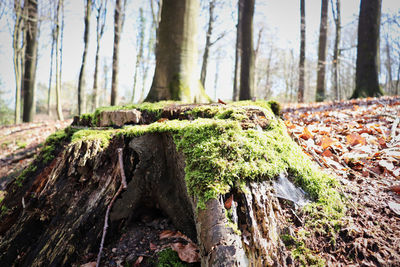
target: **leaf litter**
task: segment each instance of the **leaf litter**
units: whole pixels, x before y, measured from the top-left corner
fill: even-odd
[[[290,104],[285,106],[283,110],[283,117],[289,133],[305,152],[325,170],[337,176],[341,183],[343,192],[347,196],[349,203],[349,209],[343,221],[343,227],[329,243],[324,236],[312,235],[307,241],[307,246],[325,259],[328,266],[347,266],[351,265],[362,266],[400,266],[400,129],[399,125],[400,111],[400,97],[382,97],[355,100],[305,104]],[[304,224],[302,228],[308,229]]]

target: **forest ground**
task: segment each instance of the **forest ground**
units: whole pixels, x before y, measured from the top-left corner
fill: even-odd
[[[321,256],[329,263],[336,265],[365,265],[400,266],[400,106],[400,97],[383,97],[379,98],[334,102],[308,104],[288,104],[283,107],[282,116],[290,134],[309,156],[325,170],[336,175],[340,183],[341,190],[348,200],[348,210],[345,217],[346,227],[338,231],[333,242],[322,235],[311,234],[306,242],[307,247]],[[71,124],[71,120],[54,122],[48,121],[6,126],[0,126],[0,198],[7,183],[32,161],[48,135]],[[176,245],[176,239],[186,237],[166,230],[175,230],[166,220],[147,215],[140,220],[133,234],[125,233],[126,242],[123,247],[113,248],[112,244],[105,251],[106,257],[110,259],[109,267],[118,262],[118,255],[122,255],[124,250],[137,251],[133,256],[138,264],[143,261],[141,266],[145,266],[146,258],[150,258],[157,251],[163,247]],[[82,255],[81,262],[92,262],[96,255]],[[308,228],[304,225],[294,225],[294,229]],[[168,246],[167,237],[175,239]]]

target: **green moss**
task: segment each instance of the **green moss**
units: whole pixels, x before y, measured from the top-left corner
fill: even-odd
[[[6,194],[6,191],[4,191],[0,190],[0,204],[1,204]]]
[[[73,143],[80,141],[91,141],[98,140],[100,141],[100,145],[103,149],[104,148],[108,147],[110,139],[111,139],[114,134],[118,132],[118,130],[96,130],[84,129],[75,132],[72,134],[71,141]]]
[[[69,137],[69,128],[64,130],[60,130],[50,135],[46,140],[39,156],[44,164],[46,164],[53,160],[56,155],[54,155],[54,152],[57,146],[61,142]]]
[[[26,142],[17,141],[16,143],[18,147],[18,149],[22,149],[26,148],[27,144]]]
[[[294,259],[298,261],[301,265],[302,266],[326,266],[326,261],[320,256],[315,254],[315,252],[306,247],[305,242],[306,239],[309,238],[310,233],[305,231],[299,231],[298,235],[298,239],[294,238],[295,246],[295,247],[292,251],[292,255]]]
[[[179,100],[183,100],[184,102],[188,102],[184,100],[189,100],[191,94],[189,85],[184,82],[179,74],[175,74],[173,78],[169,85],[169,89],[171,97],[171,99],[178,101]]]
[[[186,263],[181,261],[177,253],[178,252],[176,252],[170,248],[168,248],[166,249],[161,251],[157,254],[158,258],[158,260],[156,266],[159,267],[185,267],[192,266],[192,264]]]

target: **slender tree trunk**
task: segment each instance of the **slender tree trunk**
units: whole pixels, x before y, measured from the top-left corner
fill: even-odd
[[[93,109],[94,111],[99,105],[98,78],[99,66],[99,60],[100,44],[104,31],[105,24],[106,20],[106,14],[107,10],[106,6],[107,4],[107,0],[100,0],[98,8],[97,6],[96,23],[96,45],[95,66],[93,84],[93,99],[92,103]]]
[[[341,93],[339,78],[339,71],[341,51],[339,47],[340,43],[341,35],[341,13],[340,0],[336,0],[336,13],[333,4],[333,2],[331,2],[332,8],[332,12],[334,17],[335,25],[335,41],[334,45],[333,64],[333,87],[336,100],[340,100],[342,98]]]
[[[258,33],[257,41],[256,45],[256,49],[254,51],[254,89],[254,96],[259,96],[258,85],[259,85],[258,78],[257,68],[259,52],[260,47],[261,43],[263,28],[261,28]]]
[[[379,71],[379,47],[380,25],[381,10],[382,0],[361,0],[358,30],[357,60],[356,65],[356,86],[351,98],[375,97],[383,95],[383,92],[379,85],[379,81],[378,77]]]
[[[139,28],[139,33],[137,36],[138,39],[137,44],[138,52],[136,58],[135,70],[134,77],[133,85],[132,96],[131,102],[134,102],[134,99],[136,91],[137,81],[137,77],[139,69],[140,64],[143,64],[144,45],[145,33],[145,26],[146,26],[142,8],[140,8],[139,11],[139,21],[140,19]],[[144,78],[143,76],[142,79]]]
[[[242,31],[242,27],[243,5],[241,0],[238,0],[238,22],[236,27],[237,29],[236,43],[235,54],[235,64],[234,71],[233,92],[233,101],[237,101],[239,97],[240,74],[241,47]]]
[[[34,101],[36,74],[37,58],[38,40],[37,42],[38,22],[38,4],[36,0],[27,0],[24,4],[24,9],[27,9],[27,13],[28,15],[27,20],[26,39],[25,63],[24,68],[25,66],[23,85],[24,96],[23,113],[23,122],[29,122],[33,121],[35,113],[35,105]]]
[[[23,30],[24,18],[22,12],[23,12],[20,0],[15,0],[14,5],[15,21],[13,35],[13,58],[15,81],[16,86],[15,103],[15,116],[14,120],[15,124],[21,123],[21,100],[22,80],[23,60],[22,58],[24,53],[23,51],[25,47],[22,39],[23,37]]]
[[[271,76],[271,65],[273,54],[273,46],[271,43],[271,46],[268,57],[267,66],[265,75],[266,75],[265,95],[265,97],[266,99],[270,97],[271,95],[271,88],[270,84]]]
[[[126,0],[124,0],[123,6],[120,0],[116,0],[116,3],[114,17],[114,33],[113,54],[112,73],[111,96],[111,105],[113,106],[117,104],[118,92],[118,84],[119,64],[119,50],[120,36],[122,31],[124,20],[124,11],[125,13]]]
[[[209,50],[211,46],[211,39],[213,28],[213,24],[215,21],[214,14],[214,10],[216,2],[215,0],[211,0],[209,3],[209,17],[208,28],[206,36],[206,42],[204,51],[203,56],[203,58],[201,70],[201,75],[200,80],[203,86],[205,86],[206,77],[207,71],[207,67],[209,54]]]
[[[243,0],[243,6],[242,29],[241,62],[240,87],[239,100],[247,100],[251,99],[254,95],[254,60],[253,37],[253,20],[255,0]]]
[[[328,7],[329,3],[328,0],[321,0],[321,12],[320,31],[319,40],[318,55],[317,78],[317,82],[316,101],[319,102],[324,101],[325,97],[325,82],[326,62],[326,58],[327,36],[327,29]]]
[[[386,65],[388,80],[387,88],[387,92],[394,95],[393,82],[392,69],[392,65],[390,49],[389,38],[390,37],[386,36],[386,45],[385,50],[386,48],[386,54],[387,58]]]
[[[199,4],[198,0],[187,0],[183,1],[169,0],[163,1],[161,19],[159,27],[157,48],[156,55],[156,67],[154,76],[152,86],[146,100],[153,102],[163,100],[179,100],[185,102],[199,102],[210,101],[196,76],[197,60],[197,42],[196,38]]]
[[[86,112],[86,96],[85,87],[86,89],[85,73],[87,57],[88,49],[89,45],[90,23],[91,12],[92,6],[92,0],[86,0],[85,12],[85,16],[84,21],[85,21],[84,40],[84,48],[81,67],[79,75],[78,92],[78,114],[81,115],[81,114]]]
[[[47,113],[50,117],[51,113],[51,94],[51,90],[53,71],[53,63],[54,47],[56,40],[54,35],[55,35],[54,31],[56,30],[54,29],[52,29],[52,40],[50,56],[50,67],[49,80],[48,89],[47,108]],[[55,24],[59,22],[54,22]],[[55,27],[55,26],[56,25],[52,26]]]
[[[56,28],[56,78],[56,102],[57,116],[59,120],[63,120],[64,119],[62,111],[61,98],[61,54],[60,50],[61,42],[60,29],[63,23],[60,19],[60,14],[63,13],[63,7],[64,3],[63,0],[58,0],[57,9],[57,13],[56,17],[57,21]]]
[[[300,0],[300,34],[301,38],[300,43],[300,47],[299,68],[299,81],[298,94],[297,99],[299,103],[303,103],[304,101],[305,85],[305,59],[306,31],[305,10],[305,0]]]

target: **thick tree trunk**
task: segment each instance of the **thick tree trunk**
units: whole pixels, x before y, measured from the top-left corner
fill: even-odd
[[[298,94],[297,99],[299,103],[303,103],[304,102],[305,82],[305,47],[306,31],[305,10],[305,0],[300,0],[300,38],[301,36],[300,45],[299,76],[299,81]]]
[[[198,208],[198,198],[189,195],[185,178],[185,155],[176,148],[172,134],[168,132],[144,134],[138,137],[130,137],[126,135],[115,135],[105,149],[100,138],[93,137],[71,142],[70,137],[66,137],[59,143],[55,143],[54,158],[46,163],[45,151],[40,155],[25,174],[25,178],[9,185],[6,196],[2,203],[2,207],[11,207],[8,211],[2,213],[0,223],[0,266],[66,266],[79,263],[84,255],[97,253],[102,233],[105,212],[120,184],[120,172],[117,153],[118,148],[123,148],[123,166],[128,184],[127,188],[115,202],[110,216],[108,240],[119,240],[129,225],[144,211],[157,208],[170,219],[176,228],[199,245],[202,266],[283,266],[287,256],[280,235],[283,225],[284,217],[274,191],[271,181],[257,182],[249,182],[230,192],[207,201],[204,209]],[[106,125],[110,116],[122,116],[119,121],[123,123],[132,123],[132,119],[127,117],[130,112],[138,114],[136,110],[126,111],[106,112],[100,118],[99,125]],[[193,107],[188,106],[174,107],[161,113],[171,119],[180,117]],[[143,113],[136,123],[149,123],[155,120]],[[249,107],[250,116],[256,118],[264,113],[260,110]],[[74,126],[67,131],[68,135],[80,130],[79,126]],[[233,225],[239,228],[235,230]]]
[[[241,28],[242,22],[243,10],[242,1],[238,0],[238,21],[236,27],[237,34],[236,35],[235,57],[234,71],[233,90],[233,101],[237,101],[239,98],[240,73],[240,68],[241,62],[240,64],[241,50],[241,42],[242,37],[241,36],[242,32]]]
[[[383,95],[383,92],[379,85],[379,81],[378,77],[379,71],[379,47],[380,25],[381,10],[382,0],[361,0],[358,30],[357,58],[356,65],[356,86],[351,98],[377,97]]]
[[[328,7],[329,3],[328,0],[321,0],[321,11],[320,32],[319,39],[318,56],[317,79],[316,102],[320,102],[325,100],[325,81],[326,59],[327,34],[327,30],[328,24],[327,25],[328,18]]]
[[[242,42],[241,45],[241,60],[240,83],[240,87],[239,100],[250,100],[254,95],[254,59],[253,36],[253,20],[255,0],[243,0],[243,10],[241,30],[242,30],[241,37]]]
[[[162,4],[161,19],[158,31],[158,39],[156,51],[156,67],[152,85],[149,93],[145,101],[153,102],[163,100],[179,100],[187,103],[200,102],[204,102],[209,100],[199,82],[196,69],[197,65],[197,21],[199,6],[198,0],[187,0],[183,1],[165,0]]]
[[[81,115],[81,114],[86,112],[86,88],[85,73],[87,57],[89,43],[90,21],[92,5],[92,0],[86,0],[85,12],[85,16],[84,21],[85,19],[84,41],[84,49],[82,59],[81,69],[80,69],[78,85],[78,114]]]
[[[33,121],[35,113],[35,105],[34,101],[36,76],[37,56],[38,44],[37,38],[38,18],[38,4],[36,0],[29,0],[25,2],[24,10],[25,8],[28,15],[26,22],[26,34],[25,38],[26,44],[24,69],[23,90],[23,96],[24,100],[23,107],[23,122],[29,122]]]

